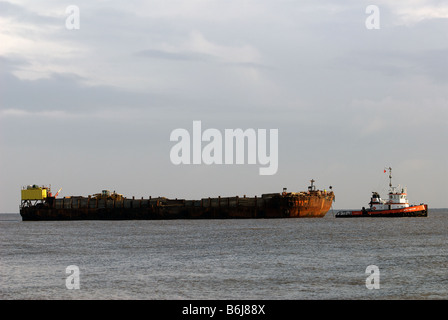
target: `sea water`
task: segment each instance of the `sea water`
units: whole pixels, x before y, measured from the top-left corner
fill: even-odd
[[[448,209],[430,209],[428,217],[410,218],[380,218],[336,219],[332,210],[323,218],[284,219],[125,221],[68,221],[24,222],[18,214],[0,214],[0,299],[215,299],[222,300],[231,299],[282,300],[301,299],[448,299]],[[373,265],[378,270],[373,279],[370,270]]]

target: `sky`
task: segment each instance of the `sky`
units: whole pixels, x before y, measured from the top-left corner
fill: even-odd
[[[313,178],[318,189],[333,189],[337,197],[332,209],[357,209],[368,204],[372,191],[378,191],[385,199],[388,188],[388,177],[383,168],[392,167],[393,185],[407,186],[410,203],[426,203],[433,208],[448,208],[445,189],[448,175],[448,4],[444,1],[421,0],[373,1],[214,0],[100,1],[18,1],[0,1],[0,213],[19,213],[20,189],[28,184],[51,185],[54,194],[61,187],[60,196],[90,195],[106,189],[128,196],[196,199],[218,196],[251,196],[283,191],[305,191]],[[193,121],[201,121],[202,130],[215,129],[223,133],[228,129],[278,129],[278,170],[273,175],[259,175],[260,164],[173,164],[169,154],[176,142],[170,141],[170,134],[179,127],[193,133]],[[73,11],[66,11],[71,4],[79,8],[79,28],[74,28]],[[376,5],[378,16],[365,9],[370,5]]]

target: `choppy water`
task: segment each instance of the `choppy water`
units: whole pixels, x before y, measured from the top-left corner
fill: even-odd
[[[428,218],[335,219],[331,210],[325,218],[258,220],[211,220],[22,222],[19,215],[0,215],[0,299],[258,299],[448,299],[448,209],[430,210]],[[69,264],[78,266],[80,288],[71,290],[66,288],[66,268]],[[366,284],[366,267],[375,264],[379,269],[379,289],[367,289]]]

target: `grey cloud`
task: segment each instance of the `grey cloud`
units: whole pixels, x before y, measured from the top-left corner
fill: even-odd
[[[340,68],[347,68],[347,70],[363,70],[372,77],[376,73],[381,76],[393,79],[405,79],[411,76],[416,76],[420,75],[437,82],[448,82],[448,49],[433,49],[417,51],[408,51],[406,50],[400,51],[384,49],[382,50],[361,51],[355,50],[346,56],[342,56],[334,59],[336,65]]]
[[[422,52],[415,55],[410,55],[409,60],[413,62],[420,67],[420,71],[437,82],[448,82],[448,49],[444,48],[442,49],[426,50]]]
[[[140,51],[135,54],[137,56],[158,59],[172,60],[195,61],[212,61],[216,59],[211,55],[199,53],[189,52],[170,52],[159,50],[150,49],[148,50],[144,50]]]
[[[159,50],[150,49],[148,50],[143,50],[135,53],[136,56],[141,57],[154,59],[169,60],[175,61],[198,62],[211,62],[221,64],[226,67],[236,67],[247,68],[264,69],[268,69],[272,68],[272,67],[258,63],[244,62],[220,62],[219,58],[209,54],[198,53],[192,52],[170,52]]]
[[[24,23],[22,22],[29,23],[39,25],[45,24],[46,25],[61,25],[61,19],[56,17],[46,16],[38,14],[29,10],[24,7],[5,1],[0,1],[0,16],[13,18],[19,22]]]
[[[12,72],[27,62],[20,59],[0,57],[0,109],[19,109],[29,111],[56,110],[62,110],[71,112],[88,111],[93,111],[96,109],[129,107],[136,108],[156,108],[165,106],[170,104],[170,98],[161,94],[131,92],[109,86],[91,86],[84,84],[85,79],[75,74],[65,73],[52,73],[50,77],[33,80],[24,80],[17,77]]]

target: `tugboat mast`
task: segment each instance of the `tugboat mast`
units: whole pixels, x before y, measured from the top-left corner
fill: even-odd
[[[391,172],[392,171],[391,167],[388,168],[389,172],[389,177],[390,181],[389,185],[391,189],[392,187],[392,181],[391,183],[392,179]]]

